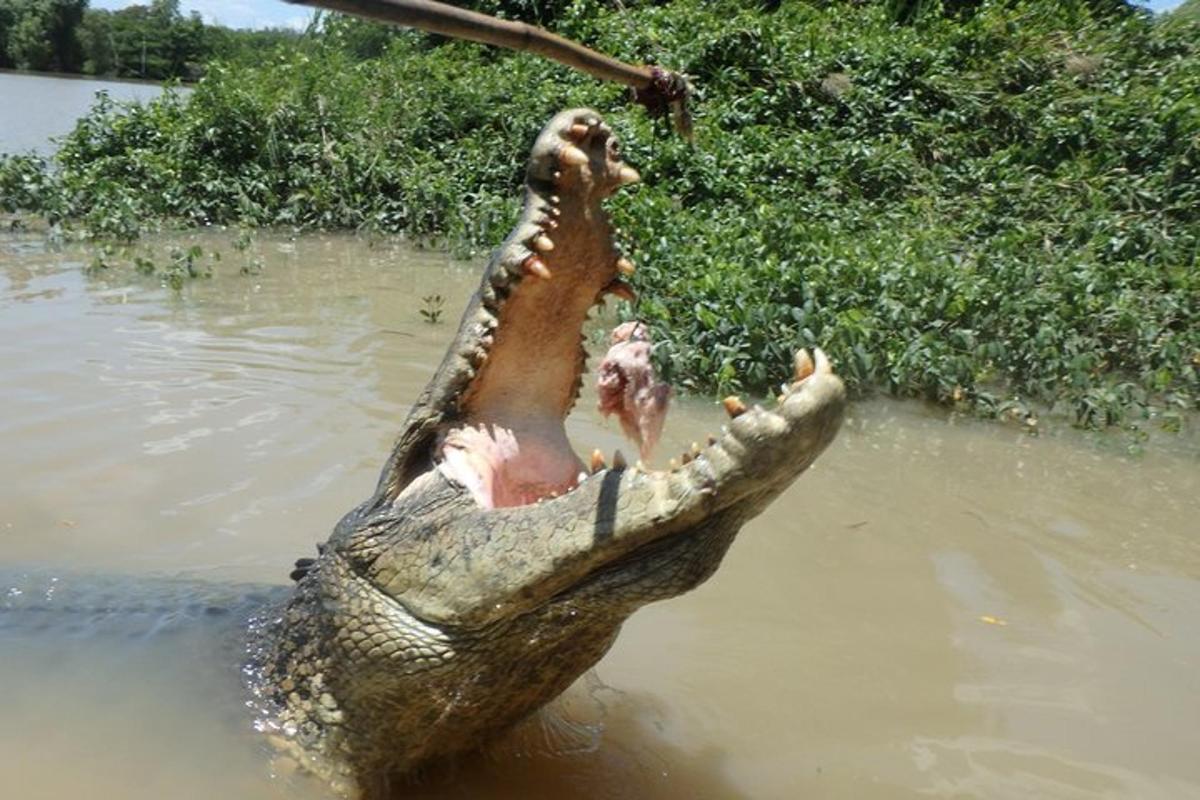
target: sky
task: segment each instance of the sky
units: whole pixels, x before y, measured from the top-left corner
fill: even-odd
[[[304,28],[314,13],[312,9],[302,6],[292,5],[281,0],[181,0],[180,8],[185,15],[197,10],[207,23],[236,28],[288,27],[298,29]],[[149,5],[150,0],[90,0],[89,7],[101,9],[117,9],[132,5]]]
[[[186,14],[197,10],[206,22],[237,28],[287,27],[302,29],[314,13],[306,7],[291,5],[281,0],[181,0],[181,9]],[[1137,0],[1155,11],[1170,10],[1180,5],[1183,0]],[[96,8],[115,9],[135,4],[138,0],[92,0],[91,7]],[[141,4],[148,4],[150,0],[141,0]]]

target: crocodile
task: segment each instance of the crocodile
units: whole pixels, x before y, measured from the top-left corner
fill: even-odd
[[[634,265],[618,251],[602,201],[641,176],[624,161],[612,130],[595,110],[575,109],[555,115],[533,144],[526,171],[523,208],[516,226],[490,261],[441,365],[409,413],[372,496],[342,518],[315,557],[298,560],[293,593],[278,613],[259,627],[253,675],[275,744],[314,763],[334,765],[366,796],[378,795],[396,779],[478,748],[551,701],[606,654],[626,618],[643,605],[685,593],[712,575],[740,528],[814,462],[839,429],[845,406],[845,390],[821,352],[796,351],[794,377],[768,409],[728,398],[724,431],[660,471],[595,452],[585,461],[575,453],[563,424],[578,399],[587,361],[583,329],[594,307],[612,294],[629,299]],[[648,346],[626,354],[644,361]]]

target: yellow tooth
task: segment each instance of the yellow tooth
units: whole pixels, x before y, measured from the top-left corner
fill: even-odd
[[[531,256],[526,258],[522,265],[525,271],[529,274],[535,275],[545,280],[549,280],[553,277],[551,272],[544,262],[536,256]]]
[[[741,399],[734,394],[723,399],[722,403],[727,413],[731,418],[735,418],[746,412],[747,408]]]
[[[635,273],[636,269],[635,265],[628,259],[622,256],[618,258],[615,265],[618,272],[629,277]]]
[[[605,286],[603,291],[614,295],[631,303],[636,302],[636,295],[632,288],[626,283],[619,279],[615,279]]]
[[[700,455],[702,451],[700,445],[696,442],[691,442],[691,453],[694,457]]]
[[[581,141],[586,138],[589,132],[589,125],[578,123],[571,126],[570,127],[568,132],[570,137],[577,141]]]
[[[614,469],[622,469],[626,468],[627,464],[625,457],[620,450],[615,450],[612,463]]]
[[[679,463],[676,458],[671,458],[668,462],[669,469],[674,470],[679,467]]]
[[[561,150],[559,154],[559,162],[565,166],[581,166],[588,163],[588,157],[584,151],[579,148],[572,145],[566,145]]]
[[[819,348],[815,348],[814,352],[815,366],[815,372],[823,374],[832,374],[832,366],[825,353]]]
[[[602,452],[598,449],[594,449],[590,458],[590,468],[593,473],[598,472],[605,468],[605,461]]]
[[[795,353],[794,360],[794,381],[798,382],[803,380],[813,374],[815,367],[813,360],[806,349],[800,349]]]
[[[618,175],[618,182],[622,185],[628,185],[637,183],[641,181],[641,177],[637,170],[624,164],[620,169]]]
[[[555,246],[550,237],[544,234],[538,234],[533,239],[532,243],[534,248],[540,252],[547,253],[553,250]]]

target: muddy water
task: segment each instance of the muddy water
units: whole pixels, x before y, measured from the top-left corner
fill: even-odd
[[[1138,457],[1125,454],[1126,439],[1053,431],[1035,438],[1008,427],[957,420],[905,403],[857,405],[842,435],[815,468],[743,534],[714,579],[688,596],[645,609],[631,619],[611,654],[549,715],[448,778],[404,788],[403,796],[437,798],[607,798],[1200,797],[1200,450],[1194,437],[1166,439]],[[245,258],[217,233],[196,241],[225,255],[213,280],[194,282],[178,294],[120,267],[87,275],[85,249],[48,250],[35,236],[0,239],[0,575],[38,568],[46,592],[87,592],[88,573],[127,576],[105,595],[112,613],[50,615],[29,626],[0,611],[0,798],[326,797],[322,785],[273,771],[241,703],[236,635],[219,621],[179,617],[165,605],[122,617],[118,594],[135,607],[155,576],[283,583],[291,559],[308,553],[342,513],[368,494],[403,414],[437,363],[478,269],[435,254],[350,238],[259,238],[260,275],[238,274]],[[664,456],[720,424],[719,408],[687,401],[669,421]],[[617,430],[597,418],[586,398],[570,430],[581,452],[618,445]],[[422,321],[422,296],[443,295],[446,314],[440,325]]]

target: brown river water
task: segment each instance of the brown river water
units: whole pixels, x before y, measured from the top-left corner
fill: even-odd
[[[1086,435],[1052,423],[1037,437],[1010,426],[958,418],[915,404],[878,401],[855,405],[839,439],[809,473],[744,531],[715,578],[689,595],[643,609],[629,621],[612,652],[551,712],[451,775],[404,788],[398,796],[428,798],[1200,798],[1200,446],[1194,434],[1160,437],[1133,455],[1128,435]],[[222,250],[215,277],[173,291],[122,266],[87,274],[88,247],[50,248],[36,235],[7,234],[0,249],[0,577],[37,567],[61,591],[83,591],[91,576],[118,576],[115,592],[134,604],[152,575],[283,584],[292,559],[310,553],[343,512],[368,495],[405,412],[439,361],[480,265],[364,238],[260,236],[248,256],[236,253],[227,234],[182,234],[172,240]],[[327,787],[272,765],[243,700],[236,633],[206,622],[169,625],[171,611],[151,611],[151,626],[71,612],[29,627],[0,609],[0,798],[323,798]],[[674,408],[660,452],[663,458],[722,424],[719,405],[687,398]],[[586,395],[569,426],[579,452],[619,445],[617,426],[600,420]],[[438,325],[421,319],[422,297],[443,295],[447,313]],[[262,258],[260,274],[239,274],[247,256]]]

